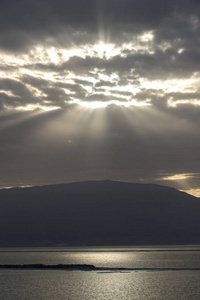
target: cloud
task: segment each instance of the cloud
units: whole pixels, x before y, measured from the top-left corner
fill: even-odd
[[[127,100],[140,102],[142,98],[154,105],[174,106],[188,104],[198,106],[198,94],[199,68],[197,62],[199,58],[199,43],[197,37],[200,28],[198,14],[200,7],[198,2],[192,1],[169,1],[165,4],[156,1],[152,2],[148,0],[138,1],[122,0],[96,1],[76,0],[72,2],[61,0],[57,2],[43,0],[39,3],[23,1],[17,4],[12,1],[2,2],[2,9],[0,14],[3,26],[0,35],[3,59],[1,65],[2,74],[5,79],[9,77],[21,83],[30,95],[26,97],[27,104],[37,102],[43,105],[49,101],[56,102],[61,107],[65,106],[65,102],[81,101],[85,100],[96,101],[99,93],[98,88],[103,87],[113,99],[123,93],[127,93]],[[18,101],[10,101],[14,107],[21,103],[19,98]],[[176,99],[181,86],[182,99]],[[191,82],[188,88],[188,81],[194,80],[196,76],[196,83]],[[111,80],[104,77],[108,76],[116,76]],[[113,94],[114,86],[116,91],[119,95]],[[27,76],[31,76],[32,80],[27,81]],[[189,95],[188,101],[182,101]],[[158,88],[154,88],[156,80]],[[66,86],[61,87],[62,81]],[[176,88],[173,81],[177,81]],[[99,97],[99,101],[104,98]],[[122,96],[121,101],[125,101]]]
[[[198,21],[199,3],[192,1],[169,1],[165,4],[157,0],[152,2],[148,0],[139,1],[137,0],[111,0],[107,1],[103,0],[74,0],[73,2],[66,0],[52,1],[54,0],[42,0],[39,2],[22,0],[17,3],[11,0],[1,2],[1,11],[0,15],[2,27],[0,38],[2,48],[11,51],[20,51],[36,44],[43,43],[64,46],[68,45],[74,41],[82,43],[83,39],[86,40],[88,35],[95,40],[94,36],[101,33],[98,31],[104,31],[104,36],[108,36],[116,42],[116,39],[123,40],[123,35],[130,34],[135,34],[147,30],[155,30],[163,34],[164,27],[166,32],[171,38],[173,34],[177,33],[172,23],[172,19],[176,23],[176,28],[179,29],[179,23],[184,20],[186,16],[190,16],[191,27],[195,30],[198,26]],[[177,25],[177,14],[180,20]]]
[[[199,90],[200,78],[200,43],[198,37],[200,33],[200,1],[176,0],[167,2],[144,0],[67,0],[15,1],[1,1],[0,18],[1,22],[0,37],[0,126],[1,144],[0,153],[3,163],[1,167],[2,181],[1,185],[29,185],[43,180],[43,183],[54,182],[56,177],[57,182],[61,182],[94,178],[98,179],[109,178],[136,181],[167,183],[178,187],[176,180],[163,181],[163,177],[179,174],[195,174],[182,189],[196,189],[199,182],[199,134],[200,94]],[[90,109],[99,107],[99,111]]]

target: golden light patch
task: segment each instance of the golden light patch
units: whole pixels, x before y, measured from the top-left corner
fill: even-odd
[[[193,174],[187,173],[189,174],[185,173],[187,174],[183,173],[185,174],[178,174],[167,176],[162,178],[162,180],[167,180],[172,181],[170,180],[174,181],[181,180],[185,180],[191,177],[193,177]]]
[[[187,193],[196,197],[200,197],[200,189],[189,189],[185,190],[180,190]]]

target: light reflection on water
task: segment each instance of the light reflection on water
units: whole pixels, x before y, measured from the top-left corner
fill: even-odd
[[[199,300],[200,288],[199,281],[200,275],[199,271],[193,272],[188,271],[148,272],[141,271],[137,272],[133,271],[129,273],[106,273],[78,271],[11,271],[5,270],[3,274],[0,271],[1,285],[1,300],[47,300],[61,300],[65,299],[70,300],[99,300],[103,299],[108,300],[128,299],[133,300],[168,300],[172,299],[177,300]]]
[[[128,268],[195,268],[200,267],[200,247],[193,247],[191,252],[188,248],[183,247],[181,248],[144,248],[140,249],[136,248],[97,248],[78,248],[74,249],[68,248],[62,248],[54,249],[48,248],[48,250],[42,249],[23,249],[23,252],[18,249],[14,249],[6,251],[5,249],[0,251],[0,264],[91,264],[97,267],[108,267],[117,268],[119,267]]]
[[[0,299],[3,300],[59,300],[65,299],[70,300],[99,300],[103,299],[110,300],[130,300],[168,300],[172,299],[177,300],[200,300],[200,271],[132,271],[122,272],[118,271],[112,272],[106,271],[82,271],[28,270],[0,270]],[[62,264],[92,264],[98,267],[108,267],[115,268],[119,267],[132,268],[200,268],[200,247],[193,247],[190,252],[189,249],[184,247],[178,248],[141,248],[100,248],[96,249],[92,248],[77,248],[21,249],[0,249],[0,264]]]

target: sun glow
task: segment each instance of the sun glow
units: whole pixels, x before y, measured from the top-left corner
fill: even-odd
[[[43,45],[35,46],[28,54],[15,56],[2,53],[1,63],[10,66],[16,66],[13,70],[6,73],[1,72],[1,77],[4,82],[0,90],[2,97],[10,99],[10,103],[8,106],[9,101],[4,101],[3,105],[4,109],[29,110],[40,109],[48,111],[61,108],[68,104],[77,104],[94,109],[106,107],[110,105],[114,105],[126,107],[135,106],[150,106],[153,97],[162,97],[166,96],[168,107],[174,108],[180,105],[187,105],[200,106],[200,101],[198,98],[198,93],[200,81],[200,72],[194,72],[190,77],[183,79],[178,78],[160,79],[156,79],[141,77],[137,72],[137,67],[131,68],[125,64],[120,71],[121,61],[130,55],[130,58],[137,53],[153,53],[152,43],[154,42],[154,31],[146,31],[141,34],[134,36],[125,43],[119,44],[111,43],[109,39],[105,38],[106,34],[99,35],[99,40],[94,43],[87,43],[83,44],[78,47],[74,42],[69,48],[57,47],[47,47]],[[24,92],[28,96],[24,102]],[[183,49],[181,48],[178,51],[179,55]],[[167,43],[166,47],[170,47]],[[45,102],[49,100],[52,102]]]
[[[144,102],[138,102],[135,100],[128,101],[126,102],[116,100],[104,101],[106,102],[100,101],[92,101],[90,102],[86,101],[74,100],[73,103],[79,104],[79,105],[93,109],[104,108],[111,105],[122,106],[126,107],[135,106],[149,106],[151,105],[148,101]]]
[[[118,53],[117,48],[116,50],[113,44],[107,44],[102,42],[98,42],[100,43],[94,45],[93,47],[95,54],[96,52],[98,56],[102,59],[108,59],[113,56],[117,55]]]

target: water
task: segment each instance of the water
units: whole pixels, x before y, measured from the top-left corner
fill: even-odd
[[[98,267],[108,267],[107,271],[66,271],[44,270],[0,270],[0,299],[3,300],[36,300],[45,299],[52,300],[56,299],[81,300],[103,299],[110,300],[124,299],[139,300],[148,299],[157,300],[183,299],[200,300],[200,271],[195,270],[195,268],[200,268],[200,246],[194,246],[192,247],[157,247],[129,248],[66,248],[22,249],[0,249],[0,264],[68,264],[92,264]],[[121,271],[115,269],[120,267],[127,268],[127,270]],[[140,268],[143,270],[137,271],[128,269]],[[148,268],[155,268],[150,272]],[[179,270],[184,267],[187,270]],[[162,269],[167,267],[167,271]]]

